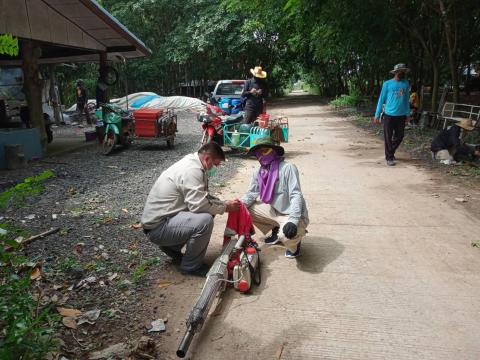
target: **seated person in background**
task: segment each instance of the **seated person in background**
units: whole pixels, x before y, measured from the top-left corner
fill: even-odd
[[[420,99],[419,97],[415,86],[411,86],[411,92],[409,100],[410,108],[410,112],[411,120],[414,124],[418,123],[418,119],[420,104]]]
[[[295,165],[288,163],[284,161],[284,148],[274,144],[271,138],[265,137],[258,140],[256,145],[249,150],[249,154],[255,154],[261,166],[254,171],[249,188],[241,200],[249,210],[254,224],[260,231],[266,234],[271,230],[271,235],[264,240],[267,245],[273,245],[281,242],[286,248],[285,257],[294,258],[300,255],[300,241],[306,233],[306,228],[309,222],[306,204],[301,190],[298,170]]]
[[[446,160],[453,161],[472,160],[473,158],[480,157],[480,151],[473,146],[465,143],[464,139],[467,131],[471,131],[475,128],[471,119],[464,119],[449,127],[441,131],[431,143],[432,158],[436,160]]]

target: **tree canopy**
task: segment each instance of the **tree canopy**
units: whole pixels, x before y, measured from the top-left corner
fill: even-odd
[[[208,80],[248,77],[249,69],[257,65],[262,65],[269,74],[269,82],[273,94],[279,94],[295,79],[301,78],[316,88],[321,94],[331,96],[356,91],[364,95],[375,95],[395,63],[406,62],[411,69],[411,82],[415,85],[427,85],[433,87],[432,110],[436,102],[436,94],[441,84],[451,83],[457,100],[465,68],[479,61],[480,53],[476,40],[480,35],[480,8],[476,0],[235,0],[101,0],[101,4],[151,48],[154,54],[149,58],[130,61],[125,69],[130,91],[155,91],[163,95],[179,94],[183,84],[202,84],[205,91]],[[81,76],[89,77],[93,68],[84,65]],[[79,74],[65,71],[64,78],[68,80]],[[184,94],[199,97],[203,94],[198,91]]]

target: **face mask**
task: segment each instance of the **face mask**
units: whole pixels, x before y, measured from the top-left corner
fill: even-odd
[[[397,74],[399,75],[397,75],[399,79],[405,79],[406,75],[405,73],[401,72],[399,73]]]
[[[213,167],[207,170],[206,170],[205,174],[206,172],[207,177],[212,177],[216,174],[217,170],[217,168],[218,167],[214,166]]]
[[[273,151],[266,155],[262,155],[258,157],[259,163],[260,161],[261,166],[268,166],[277,156],[277,154]]]

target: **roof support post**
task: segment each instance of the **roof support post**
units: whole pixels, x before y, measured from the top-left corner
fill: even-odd
[[[104,69],[107,67],[107,53],[102,51],[99,55],[99,77],[97,81],[96,89],[96,93],[97,105],[98,107],[98,102],[107,103],[109,100],[108,88],[106,85],[104,77],[106,73]],[[103,83],[99,88],[99,82]]]
[[[46,150],[47,142],[47,137],[45,129],[45,124],[43,116],[42,103],[42,89],[43,83],[39,69],[38,60],[41,55],[41,49],[37,43],[31,40],[21,40],[22,62],[22,68],[24,76],[24,91],[26,98],[29,111],[29,126],[38,128],[40,136],[40,142],[43,150]]]

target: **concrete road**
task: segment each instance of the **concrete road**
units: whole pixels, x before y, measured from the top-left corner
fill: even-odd
[[[470,215],[455,198],[465,196],[465,189],[439,182],[404,154],[399,154],[399,164],[393,168],[385,166],[383,158],[383,144],[319,104],[317,97],[289,96],[271,112],[287,114],[290,122],[290,141],[286,145],[287,159],[298,166],[310,214],[309,234],[302,243],[302,256],[295,260],[285,259],[283,247],[264,247],[262,240],[263,284],[246,297],[231,290],[227,292],[205,325],[204,330],[193,342],[189,356],[193,359],[475,359],[480,358],[480,250],[471,246],[471,241],[480,239],[480,227],[477,219]],[[169,305],[165,310],[170,312],[169,324],[173,333],[164,344],[167,358],[173,355],[184,328],[184,319],[200,290],[200,283],[188,280],[179,286],[171,288],[165,296]],[[245,159],[245,166],[224,192],[223,197],[244,194],[256,161]],[[209,252],[211,257],[217,254],[223,225],[221,220],[215,227],[216,241]],[[478,194],[470,193],[469,202],[478,201]]]

